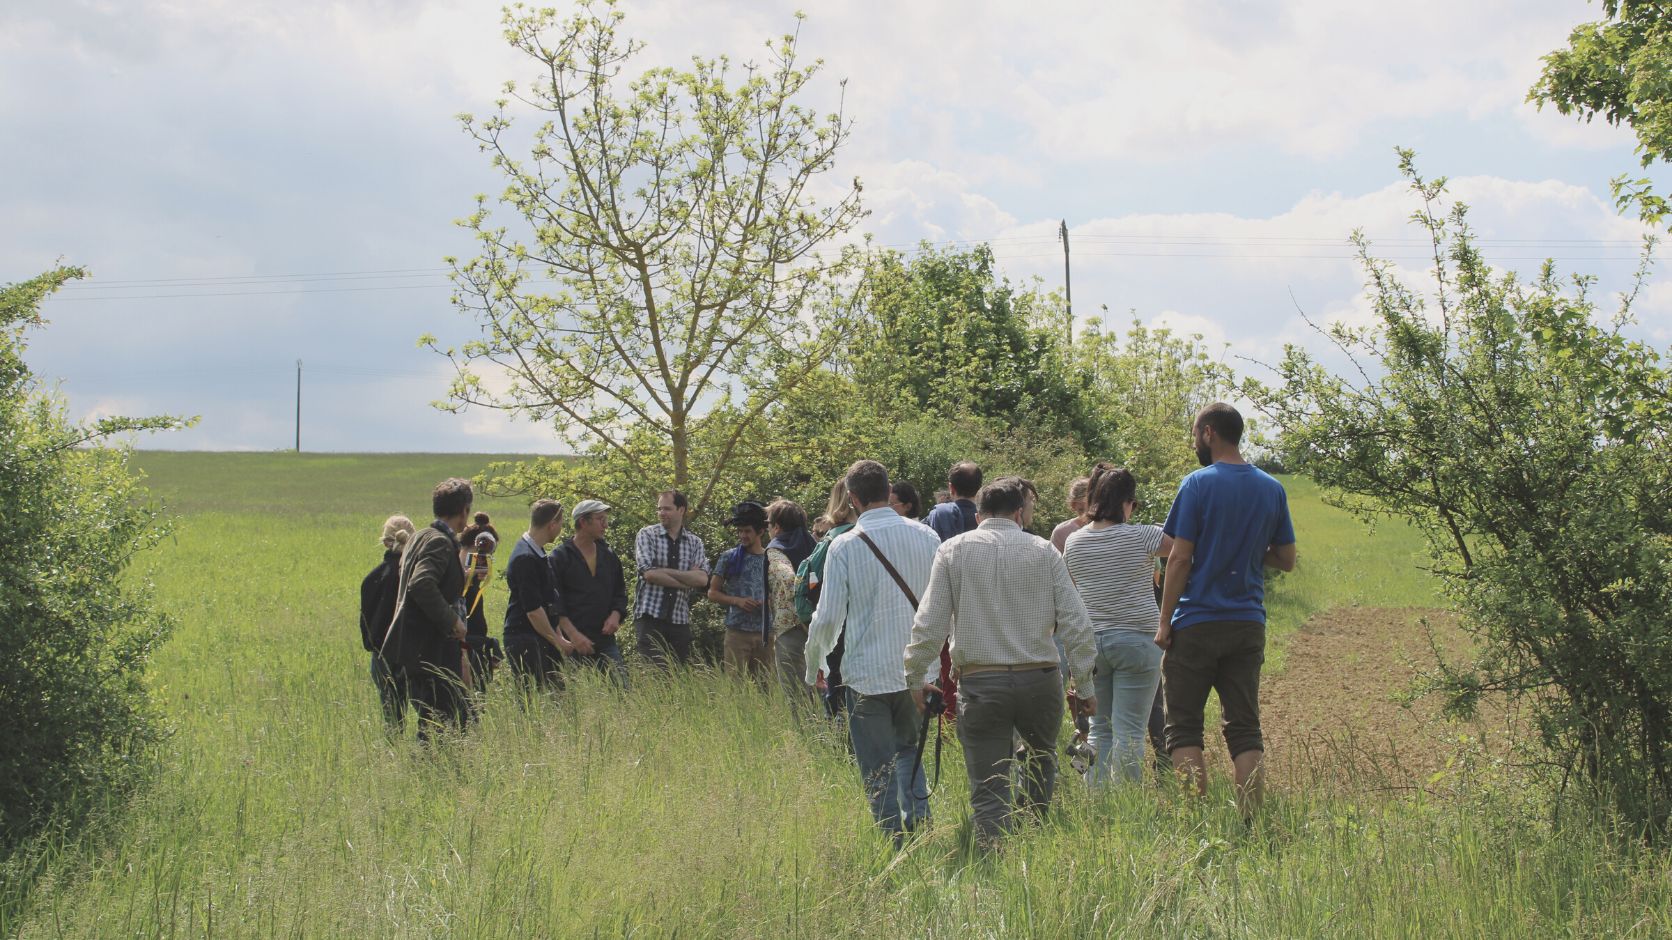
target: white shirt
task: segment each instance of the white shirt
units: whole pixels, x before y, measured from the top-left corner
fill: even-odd
[[[900,516],[887,506],[863,512],[855,528],[837,537],[828,550],[819,603],[810,626],[806,646],[807,682],[814,683],[845,627],[845,643],[841,669],[845,684],[862,695],[878,695],[906,690],[904,651],[909,640],[915,611],[905,594],[858,535],[867,533],[920,600],[925,592],[940,538],[929,526]]]

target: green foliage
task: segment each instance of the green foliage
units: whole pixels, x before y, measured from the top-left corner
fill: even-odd
[[[630,79],[622,77],[643,44],[619,33],[624,17],[612,0],[584,0],[567,20],[554,9],[507,8],[504,36],[535,67],[537,78],[525,88],[510,82],[491,116],[462,116],[463,126],[507,182],[498,202],[514,216],[517,232],[493,221],[486,195],[460,224],[477,236],[481,254],[453,266],[454,304],[478,323],[482,338],[445,352],[459,368],[445,407],[492,406],[553,427],[559,436],[583,450],[608,451],[645,479],[655,475],[706,505],[739,449],[756,437],[767,410],[824,364],[844,333],[846,298],[834,286],[854,268],[854,250],[819,252],[861,219],[858,182],[831,191],[824,181],[851,129],[842,113],[820,114],[799,103],[820,67],[800,63],[795,34],[770,42],[762,65],[696,57],[687,71],[656,67]],[[515,132],[519,114],[532,114],[538,123],[520,138]],[[666,449],[670,466],[644,461]],[[663,446],[647,448],[646,433]]]
[[[1197,411],[1222,397],[1232,388],[1232,372],[1220,361],[1213,359],[1199,334],[1178,334],[1168,329],[1147,327],[1134,319],[1124,336],[1112,330],[1105,332],[1101,320],[1092,318],[1077,339],[1073,351],[1075,368],[1086,377],[1087,391],[1085,398],[1094,420],[1108,429],[1106,451],[1112,461],[1131,470],[1138,483],[1139,519],[1161,522],[1182,478],[1198,467],[1189,434]]]
[[[1390,263],[1375,260],[1359,241],[1377,319],[1369,328],[1331,327],[1328,335],[1355,365],[1351,379],[1332,375],[1301,349],[1289,348],[1276,387],[1249,386],[1249,395],[1277,420],[1285,461],[1342,496],[1359,514],[1409,519],[1427,536],[1445,585],[1483,641],[1484,656],[1471,667],[1444,670],[1436,679],[1458,708],[1469,709],[1482,693],[1500,691],[1524,698],[1558,767],[1579,768],[1594,793],[1631,825],[1664,835],[1672,808],[1672,552],[1672,480],[1665,432],[1672,418],[1672,381],[1657,351],[1624,335],[1630,298],[1611,321],[1599,324],[1587,277],[1562,284],[1550,266],[1530,285],[1489,268],[1476,251],[1462,205],[1443,212],[1443,182],[1418,178],[1406,151],[1401,165],[1423,203],[1415,218],[1432,237],[1438,260],[1429,298],[1397,281]]]
[[[991,419],[1076,437],[1090,450],[1102,450],[1106,428],[1092,419],[1083,396],[1084,384],[1069,366],[1058,334],[1034,324],[1049,318],[1039,312],[1049,302],[1034,291],[1018,290],[996,274],[991,249],[983,244],[966,250],[936,249],[925,243],[914,258],[888,250],[870,257],[856,305],[865,315],[846,347],[846,362],[860,388],[873,397],[880,412],[923,413]]]
[[[1529,100],[1554,105],[1561,114],[1579,116],[1588,122],[1599,115],[1613,125],[1628,124],[1636,134],[1642,166],[1672,160],[1672,8],[1661,2],[1635,2],[1631,0],[1603,0],[1604,20],[1578,25],[1570,34],[1568,47],[1545,55],[1542,74],[1529,93]],[[1650,180],[1621,177],[1614,181],[1614,192],[1622,208],[1636,203],[1646,221],[1664,221],[1669,211],[1665,198],[1653,193]]]
[[[27,329],[40,325],[39,304],[66,281],[84,276],[82,269],[62,267],[30,280],[0,288],[0,503],[7,507],[0,533],[0,705],[0,847],[8,849],[50,825],[62,825],[135,780],[158,733],[143,684],[149,654],[168,632],[169,622],[150,602],[148,584],[121,577],[136,553],[158,542],[163,530],[120,451],[91,446],[112,434],[175,428],[187,423],[176,418],[110,418],[83,425],[69,420],[62,401],[44,389],[24,361]]]

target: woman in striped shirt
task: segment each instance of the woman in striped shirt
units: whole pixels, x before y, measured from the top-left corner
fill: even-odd
[[[1093,682],[1097,706],[1091,725],[1090,740],[1095,752],[1090,781],[1097,787],[1119,776],[1130,781],[1142,780],[1148,719],[1160,675],[1162,652],[1152,641],[1159,615],[1153,588],[1154,558],[1170,554],[1172,543],[1159,526],[1130,524],[1126,521],[1137,508],[1135,479],[1127,469],[1100,469],[1090,483],[1087,510],[1090,522],[1068,538],[1064,560],[1091,616],[1097,648]]]

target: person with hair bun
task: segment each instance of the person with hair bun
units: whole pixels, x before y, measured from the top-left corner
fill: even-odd
[[[460,536],[467,576],[463,599],[467,615],[467,681],[479,692],[483,691],[494,670],[504,657],[498,640],[489,635],[487,614],[484,593],[492,574],[492,558],[498,546],[499,537],[487,511],[478,511],[473,515],[472,523]]]
[[[1172,543],[1159,526],[1130,524],[1130,518],[1138,507],[1135,479],[1127,469],[1100,467],[1087,496],[1086,514],[1090,522],[1068,537],[1064,555],[1068,569],[1090,614],[1096,645],[1094,689],[1097,706],[1092,718],[1089,739],[1094,753],[1089,781],[1097,787],[1117,778],[1133,782],[1142,780],[1147,723],[1159,684],[1162,655],[1151,639],[1159,614],[1153,587],[1154,559],[1170,555]]]
[[[383,525],[380,541],[384,551],[383,560],[362,580],[360,626],[364,648],[370,655],[370,672],[378,692],[386,724],[395,732],[402,730],[407,703],[406,685],[381,655],[381,647],[394,615],[402,551],[416,530],[413,524],[405,515],[396,514],[389,517]]]

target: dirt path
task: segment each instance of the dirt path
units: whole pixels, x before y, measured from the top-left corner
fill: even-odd
[[[1268,674],[1262,680],[1262,719],[1275,782],[1279,786],[1321,786],[1359,790],[1398,790],[1414,787],[1433,788],[1435,775],[1457,767],[1459,762],[1505,752],[1507,717],[1501,708],[1484,708],[1480,717],[1467,723],[1441,719],[1438,700],[1430,695],[1408,706],[1396,700],[1409,688],[1419,669],[1434,665],[1428,630],[1448,659],[1466,660],[1472,643],[1447,611],[1418,609],[1340,608],[1318,615],[1287,639],[1283,671]]]

